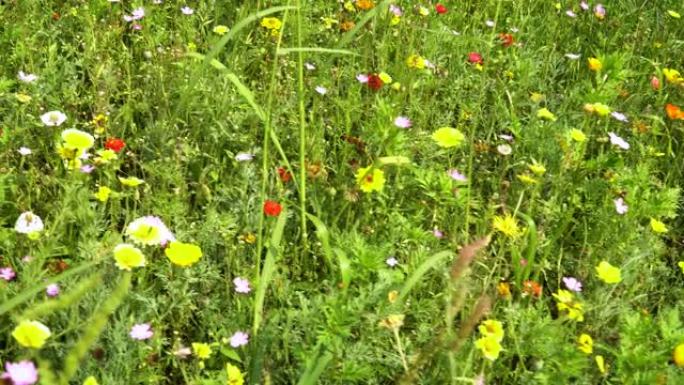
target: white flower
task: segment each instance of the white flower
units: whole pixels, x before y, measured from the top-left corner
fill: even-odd
[[[629,143],[628,143],[622,138],[618,136],[614,133],[613,132],[609,132],[608,134],[610,139],[611,144],[615,145],[624,150],[628,150],[630,147]]]
[[[19,233],[26,234],[38,232],[42,231],[44,229],[44,225],[41,218],[29,211],[28,211],[21,214],[17,220],[15,226],[15,230]]]
[[[23,82],[27,83],[31,83],[37,80],[38,78],[38,76],[34,74],[27,74],[22,71],[19,71],[18,74],[18,79]]]
[[[571,10],[567,10],[566,13],[566,15],[572,18],[575,18],[577,15]]]
[[[368,75],[364,74],[358,74],[356,77],[357,81],[358,81],[363,84],[367,83],[369,79]]]
[[[565,57],[571,60],[578,60],[581,56],[580,54],[568,53],[567,54],[566,52]]]
[[[160,218],[153,216],[146,216],[134,220],[126,227],[125,234],[129,236],[136,243],[144,245],[164,245],[171,241],[175,241],[175,237],[161,220]]]
[[[41,121],[47,126],[59,126],[66,121],[67,117],[65,114],[60,111],[51,111],[44,114],[40,117]]]
[[[30,148],[24,147],[20,147],[18,150],[19,154],[23,155],[21,156],[26,156],[32,154],[32,150]]]
[[[491,20],[488,20],[484,23],[489,27],[493,27],[495,26],[495,22]]]
[[[186,15],[192,15],[194,12],[195,11],[191,8],[187,6],[185,6],[181,8],[181,12]]]
[[[307,62],[304,64],[306,69],[310,71],[312,71],[316,69],[315,65],[311,63]]]
[[[321,95],[323,95],[327,94],[328,91],[327,88],[326,88],[322,86],[316,86],[315,89],[315,91]]]
[[[142,19],[145,15],[145,11],[143,7],[140,7],[133,10],[131,15],[125,15],[123,16],[124,20],[128,22]]]
[[[611,116],[615,119],[622,122],[629,122],[629,120],[625,114],[615,111],[611,113]]]
[[[394,121],[394,125],[400,128],[409,128],[413,125],[412,124],[411,120],[407,117],[403,116],[398,116]]]
[[[511,154],[512,153],[512,149],[510,145],[506,144],[502,144],[497,146],[497,150],[501,155],[505,155],[506,156]]]
[[[241,152],[237,154],[236,153],[235,159],[236,161],[241,162],[249,161],[253,160],[254,155],[250,153],[245,152]]]

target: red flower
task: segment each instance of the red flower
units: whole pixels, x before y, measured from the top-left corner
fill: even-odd
[[[501,33],[500,32],[499,37],[501,40],[501,44],[505,47],[509,47],[514,44],[515,40],[513,35],[508,33]]]
[[[292,176],[284,167],[278,167],[277,171],[282,182],[285,183],[289,182],[291,180]]]
[[[444,5],[440,4],[437,4],[435,7],[436,12],[439,14],[443,14],[447,13],[447,9]]]
[[[384,84],[382,80],[378,75],[372,74],[368,75],[368,79],[367,83],[368,87],[375,91],[379,90]]]
[[[264,213],[268,216],[272,216],[274,217],[279,215],[280,214],[282,210],[282,206],[277,202],[269,200],[265,200],[263,208]]]
[[[117,153],[119,153],[125,146],[125,142],[121,139],[115,138],[111,138],[106,141],[104,146],[106,149],[111,150]]]
[[[482,55],[476,52],[472,52],[468,54],[468,61],[473,64],[478,64],[482,65],[483,64],[483,60]]]
[[[530,280],[527,280],[523,282],[523,292],[528,295],[534,296],[534,297],[538,298],[541,296],[542,292],[542,286],[538,283],[534,281]]]

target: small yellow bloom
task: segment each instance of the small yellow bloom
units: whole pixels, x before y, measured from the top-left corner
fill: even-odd
[[[671,10],[669,10],[667,11],[670,16],[676,19],[680,19],[681,17],[681,16],[678,12]]]
[[[355,12],[356,10],[356,9],[351,1],[348,1],[344,3],[344,9],[348,11],[349,12]]]
[[[131,271],[135,267],[141,267],[145,266],[146,262],[145,257],[141,250],[130,244],[123,243],[116,246],[113,252],[117,267],[123,270]]]
[[[397,16],[393,16],[391,20],[390,19],[390,24],[391,26],[395,26],[398,25],[401,21],[401,17]]]
[[[227,26],[223,25],[218,25],[213,28],[213,32],[221,36],[229,32],[229,28]]]
[[[485,336],[475,341],[475,346],[480,349],[483,354],[488,360],[493,361],[497,359],[502,349],[500,342],[495,338],[491,336]]]
[[[95,163],[98,164],[107,164],[112,161],[118,159],[118,157],[115,151],[108,149],[104,149],[106,150],[98,150],[97,153],[98,156],[95,159]]]
[[[130,187],[136,187],[145,182],[143,180],[136,177],[125,177],[127,178],[122,177],[118,177],[119,181],[125,186]]]
[[[540,176],[544,175],[547,170],[546,169],[544,165],[539,163],[535,161],[532,161],[534,162],[527,167],[536,175]]]
[[[43,324],[37,321],[24,320],[13,330],[12,335],[22,347],[24,347],[40,349],[51,335],[49,328]]]
[[[580,350],[586,354],[591,354],[593,351],[593,340],[591,336],[587,334],[581,334],[578,339],[578,346]]]
[[[574,141],[580,143],[585,142],[587,138],[586,136],[581,130],[572,128],[574,129],[569,130],[570,138]]]
[[[684,81],[684,79],[681,77],[680,72],[674,69],[666,68],[663,69],[663,74],[668,82],[674,84],[678,84]]]
[[[399,294],[399,292],[395,290],[393,290],[388,293],[388,300],[390,303],[394,303],[397,299]]]
[[[378,76],[382,81],[385,84],[391,84],[393,80],[391,76],[385,72],[380,72],[378,75]]]
[[[75,129],[65,129],[61,134],[62,139],[64,142],[64,148],[81,152],[88,149],[93,146],[94,142],[94,137],[86,132]]]
[[[272,31],[276,31],[280,29],[282,27],[282,23],[278,18],[272,17],[267,17],[262,19],[260,25],[265,28]]]
[[[90,376],[86,378],[83,384],[84,385],[100,385],[94,376]]]
[[[570,291],[559,289],[557,292],[552,294],[557,302],[557,309],[560,311],[567,311],[568,318],[572,320],[576,320],[577,322],[581,322],[584,320],[583,313],[583,307],[582,303],[575,301],[574,296]]]
[[[429,9],[423,6],[419,6],[418,11],[421,16],[428,16],[429,14]]]
[[[105,186],[99,186],[98,191],[94,193],[94,197],[101,202],[106,202],[109,198],[111,194],[112,190],[109,188]]]
[[[495,320],[485,320],[479,325],[478,329],[481,334],[486,337],[490,337],[494,339],[498,342],[501,342],[504,336],[504,332],[502,322]]]
[[[402,325],[403,327],[404,315],[402,314],[392,314],[387,317],[387,318],[382,320],[379,322],[379,326],[392,330],[398,330]]]
[[[367,167],[358,169],[356,175],[356,180],[360,187],[363,192],[369,193],[375,191],[379,192],[383,190],[385,182],[384,172],[382,170],[369,166]]]
[[[607,370],[606,369],[604,358],[602,355],[596,355],[595,358],[596,363],[599,370],[602,374],[605,374]]]
[[[610,114],[612,112],[611,111],[610,107],[604,104],[600,103],[595,103],[591,106],[593,107],[593,112],[594,112],[600,116],[604,117]]]
[[[26,94],[22,93],[18,93],[14,95],[18,101],[22,103],[27,103],[31,101],[32,99],[32,97]]]
[[[439,146],[445,148],[457,147],[461,145],[465,141],[465,136],[460,130],[450,127],[441,127],[432,134],[432,138],[436,141]]]
[[[227,375],[227,385],[244,385],[244,377],[242,373],[239,368],[229,363],[228,363],[226,367]]]
[[[175,241],[172,241],[169,246],[165,250],[165,254],[173,264],[183,267],[191,266],[201,258],[202,254],[201,248],[197,245]]]
[[[515,218],[511,215],[507,213],[503,217],[499,216],[494,216],[492,227],[493,225],[494,230],[498,231],[502,233],[506,236],[512,238],[518,237],[521,233],[520,229]]]
[[[552,121],[556,121],[557,119],[555,115],[549,110],[546,108],[542,108],[537,111],[537,117],[543,119]]]
[[[208,359],[212,353],[211,347],[207,344],[205,343],[201,343],[195,342],[191,344],[194,355],[196,355],[200,360]]]
[[[602,66],[602,62],[598,59],[593,57],[588,59],[588,66],[591,71],[597,72],[601,70],[603,65]]]
[[[414,54],[410,56],[406,59],[406,63],[409,68],[422,69],[426,68],[425,67],[425,59],[419,55]]]
[[[682,271],[683,275],[684,273],[684,261],[680,261],[679,260],[678,265]]]
[[[606,261],[602,261],[595,268],[599,278],[606,283],[612,284],[621,282],[621,272],[619,268],[612,265]]]
[[[518,180],[519,180],[524,183],[530,185],[535,185],[540,183],[538,180],[531,176],[527,174],[520,174],[516,176]]]
[[[512,297],[510,289],[510,284],[507,282],[501,282],[497,284],[497,291],[499,295],[505,299],[510,300]]]
[[[652,230],[657,233],[664,233],[668,232],[668,229],[664,223],[654,218],[650,218],[650,225]]]
[[[322,17],[321,19],[323,22],[325,30],[326,29],[332,29],[333,26],[337,24],[339,24],[338,20],[328,17]]]
[[[673,352],[673,359],[677,367],[684,368],[684,343],[682,343],[675,347],[675,348]]]
[[[531,92],[533,93],[530,96],[530,100],[535,103],[539,103],[545,99],[545,97],[543,94],[535,92]]]

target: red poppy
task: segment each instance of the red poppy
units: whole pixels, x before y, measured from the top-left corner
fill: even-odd
[[[442,4],[437,4],[435,7],[436,12],[439,14],[443,14],[447,13],[447,8]]]
[[[505,47],[509,47],[513,45],[515,41],[515,39],[513,35],[508,33],[501,33],[498,35],[501,40],[501,44]]]
[[[114,151],[114,152],[118,153],[125,147],[125,143],[122,139],[116,138],[111,138],[106,141],[104,146],[106,149]]]
[[[472,52],[468,54],[468,61],[473,64],[478,64],[482,65],[483,64],[483,60],[482,55],[476,52]]]
[[[372,74],[368,75],[368,79],[367,83],[368,87],[375,91],[379,90],[384,84],[382,80],[378,75]]]
[[[284,167],[278,167],[277,171],[282,182],[285,183],[289,182],[290,181],[292,177],[291,173],[287,171]]]
[[[263,208],[264,213],[268,216],[272,216],[274,217],[279,215],[280,214],[282,210],[282,206],[277,202],[269,200],[265,200]]]

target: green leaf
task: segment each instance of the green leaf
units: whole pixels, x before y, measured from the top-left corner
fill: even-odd
[[[281,48],[277,50],[277,55],[287,55],[291,53],[302,52],[323,53],[348,55],[361,56],[349,50],[341,49],[334,49],[315,47],[294,47],[292,48]]]
[[[410,276],[404,284],[395,303],[396,304],[401,304],[410,291],[418,282],[425,275],[432,269],[438,266],[446,259],[453,256],[453,252],[448,250],[436,253],[423,262]]]

